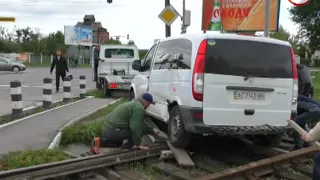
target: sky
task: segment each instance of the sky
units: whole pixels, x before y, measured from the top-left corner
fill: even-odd
[[[21,27],[27,27],[38,28],[42,34],[47,34],[59,30],[63,30],[65,26],[73,26],[79,21],[83,21],[84,14],[94,14],[96,21],[100,21],[105,28],[107,29],[111,36],[125,36],[129,33],[130,39],[135,41],[139,49],[147,49],[151,47],[155,39],[160,39],[165,37],[165,25],[158,17],[159,13],[164,9],[164,0],[115,0],[110,4],[105,0],[0,0],[0,16],[12,16],[16,18],[16,22],[12,23],[1,23],[0,25],[12,29],[16,26]],[[186,0],[186,9],[191,11],[191,24],[187,29],[187,33],[194,33],[201,32],[202,4],[202,0]],[[290,15],[288,10],[291,6],[288,0],[281,0],[280,13],[280,24],[292,34],[297,34],[297,27],[290,19]],[[181,30],[181,21],[178,17],[175,22],[171,25],[171,36],[180,34]],[[182,14],[182,0],[171,0],[170,3],[178,12]],[[124,37],[121,41],[126,42],[126,37]]]

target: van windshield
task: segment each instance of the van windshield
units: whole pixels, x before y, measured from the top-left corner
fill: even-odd
[[[247,77],[248,76],[256,77],[279,78],[292,78],[292,64],[290,47],[288,46],[274,44],[254,41],[241,40],[217,39],[208,39],[205,67],[205,72],[207,73],[228,75],[241,76]]]
[[[125,49],[113,48],[109,49],[110,48],[106,49],[105,50],[105,58],[109,58],[122,59],[130,59],[134,58],[134,53],[133,49]]]

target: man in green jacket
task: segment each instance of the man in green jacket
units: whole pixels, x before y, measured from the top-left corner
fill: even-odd
[[[152,95],[148,93],[144,93],[138,99],[127,102],[122,104],[118,106],[109,114],[105,123],[103,133],[103,138],[95,137],[93,141],[93,145],[91,149],[93,153],[98,154],[100,146],[103,147],[120,147],[123,149],[130,149],[135,146],[141,149],[146,150],[150,148],[141,144],[141,140],[144,134],[150,134],[154,136],[158,136],[158,132],[156,130],[146,123],[146,118],[145,111],[149,106],[150,104],[154,104]],[[128,140],[124,145],[123,140]]]

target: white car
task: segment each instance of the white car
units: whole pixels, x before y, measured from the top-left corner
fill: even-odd
[[[279,137],[288,127],[287,120],[295,116],[297,107],[298,79],[295,56],[293,50],[288,42],[267,38],[243,35],[207,33],[190,35],[186,34],[161,40],[154,44],[146,55],[144,59],[133,62],[132,68],[141,72],[132,81],[130,91],[131,99],[138,96],[144,92],[148,92],[152,94],[156,103],[147,109],[147,113],[151,116],[167,123],[169,140],[176,147],[186,147],[192,134],[200,134],[205,135],[209,134],[232,135],[248,135],[266,145],[271,145],[279,141]]]

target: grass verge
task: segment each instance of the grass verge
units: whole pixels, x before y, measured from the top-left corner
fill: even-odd
[[[70,156],[66,154],[62,151],[58,149],[44,149],[42,150],[26,150],[22,151],[12,152],[6,155],[0,159],[0,171],[1,171],[20,168],[32,166],[37,165],[54,162],[70,159]]]
[[[104,122],[102,121],[97,121],[100,119],[105,117],[116,107],[121,104],[125,102],[127,102],[127,100],[123,99],[119,101],[100,110],[86,118],[85,118],[79,122],[69,126],[64,129],[63,128],[60,144],[60,146],[65,146],[72,143],[80,143],[89,144],[94,137],[99,136],[101,137],[102,135],[103,126]]]
[[[97,89],[95,90],[91,90],[86,93],[87,96],[93,96],[97,98],[104,98],[104,94],[103,89]]]
[[[27,117],[31,115],[39,113],[45,111],[41,105],[40,107],[38,107],[25,113],[23,113],[23,116],[21,118]],[[0,125],[5,124],[16,120],[18,119],[12,119],[11,114],[7,115],[6,115],[2,117],[0,117]],[[52,107],[50,109],[58,107],[64,105],[68,104],[69,103],[64,103],[61,101],[62,102],[58,102],[54,104],[52,104]],[[79,97],[74,97],[76,98],[72,98],[70,104],[71,102],[75,102],[79,100],[80,100]]]

